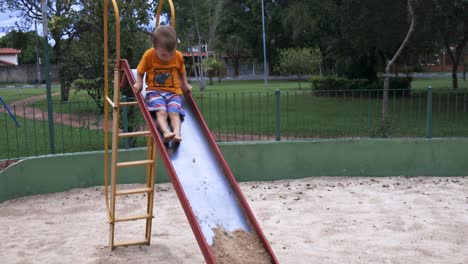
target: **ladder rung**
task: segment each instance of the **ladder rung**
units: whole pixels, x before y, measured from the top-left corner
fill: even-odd
[[[115,218],[114,222],[116,222],[131,221],[138,220],[152,218],[152,216],[148,214],[142,214],[144,215],[127,216],[128,217]]]
[[[128,106],[137,105],[138,103],[137,101],[134,101],[130,102],[120,102],[119,105],[122,106]]]
[[[145,135],[149,135],[150,133],[150,131],[136,131],[138,132],[133,132],[119,133],[118,136],[121,137],[129,137]]]
[[[155,162],[152,160],[141,160],[139,161],[123,162],[121,162],[117,163],[117,167],[121,167],[136,166],[141,165],[152,164]]]
[[[116,191],[116,195],[118,196],[119,195],[136,194],[141,193],[146,193],[152,191],[153,189],[149,187],[147,187],[145,188],[134,189],[124,190]]]
[[[149,244],[149,241],[147,240],[137,240],[133,241],[126,241],[114,243],[114,245],[115,247],[120,246],[136,245]]]
[[[110,105],[114,108],[115,108],[115,105],[113,101],[107,96],[106,95],[106,99]]]

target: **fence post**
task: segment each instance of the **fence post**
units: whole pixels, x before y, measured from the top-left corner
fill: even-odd
[[[122,110],[123,128],[123,132],[126,133],[128,132],[128,121],[127,110],[127,106],[123,105],[125,106],[122,106]],[[125,137],[124,140],[124,145],[125,149],[129,149],[129,141],[128,137]],[[124,94],[122,97],[122,102],[127,102],[127,98]]]
[[[280,105],[280,92],[278,89],[275,91],[276,103],[276,141],[280,141]]]
[[[428,138],[432,138],[432,86],[428,86],[427,100],[427,116],[426,133],[426,137]]]

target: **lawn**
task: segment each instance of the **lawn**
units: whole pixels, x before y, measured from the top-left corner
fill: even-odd
[[[27,88],[21,89],[21,90],[17,88],[13,89],[8,89],[4,88],[0,89],[0,95],[4,101],[8,104],[12,103],[12,102],[24,99],[30,97],[40,95],[45,95],[46,93],[46,89],[41,87],[39,88]],[[52,93],[61,91],[58,87],[54,87],[56,88],[52,88]]]
[[[450,89],[452,86],[452,79],[449,77],[445,77],[443,78],[417,78],[413,80],[412,84],[412,88],[416,90],[425,90],[429,87],[427,86],[432,86],[435,91],[440,90],[446,89]],[[463,81],[463,79],[459,77],[458,82],[459,89],[468,89],[468,81]]]
[[[47,121],[43,121],[44,116],[39,119],[26,119],[22,117],[16,117],[21,126],[17,128],[14,122],[6,113],[0,113],[0,144],[1,148],[0,155],[0,159],[34,156],[49,154],[50,152],[49,129]],[[78,152],[82,151],[103,149],[103,134],[102,130],[91,130],[85,127],[78,128],[56,123],[54,126],[54,137],[56,153]]]
[[[381,137],[384,130],[381,123],[381,93],[378,97],[362,90],[351,94],[332,94],[325,96],[319,96],[310,89],[298,89],[296,81],[270,81],[267,89],[261,81],[227,81],[207,87],[205,92],[200,92],[197,83],[193,82],[195,99],[215,137],[219,141],[238,141],[267,139],[274,140],[277,124],[283,139],[312,138],[360,137]],[[409,96],[403,98],[391,93],[389,103],[390,121],[387,125],[387,134],[392,137],[424,137],[426,133],[427,95],[425,88],[429,83],[434,86],[433,105],[433,137],[468,136],[468,90],[464,88],[457,91],[445,88],[451,85],[451,78],[421,79],[413,81],[414,92]],[[54,111],[64,114],[69,113],[81,114],[82,127],[78,128],[56,124],[55,129],[57,152],[64,152],[102,149],[103,130],[91,130],[88,124],[93,122],[88,116],[102,116],[94,103],[84,91],[77,92],[71,91],[69,102],[62,103],[59,96],[54,96]],[[6,155],[32,155],[48,153],[48,142],[47,126],[44,122],[36,120],[18,120],[24,124],[21,128],[15,128],[13,122],[5,113],[1,113],[0,127],[7,127],[4,131],[0,131],[0,145],[9,147]],[[142,128],[146,127],[138,109],[133,109],[137,114],[132,124]],[[34,108],[46,109],[46,99],[33,103]],[[276,115],[276,89],[280,90],[279,103],[279,120]],[[138,139],[137,145],[144,146],[144,140]],[[5,151],[2,151],[0,158],[5,158]],[[15,147],[22,149],[14,152]]]

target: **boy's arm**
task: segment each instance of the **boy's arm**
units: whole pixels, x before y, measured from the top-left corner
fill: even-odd
[[[137,79],[134,85],[134,89],[135,89],[137,93],[140,93],[143,87],[143,80],[144,74],[140,74],[137,70]]]
[[[185,70],[181,72],[179,72],[179,79],[180,77],[182,91],[185,93],[191,93],[192,91],[192,87],[188,82],[187,75]]]

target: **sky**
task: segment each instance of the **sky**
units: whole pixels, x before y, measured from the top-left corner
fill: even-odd
[[[0,13],[0,37],[3,37],[7,32],[6,28],[14,26],[15,22],[19,22],[21,18],[19,17],[18,13],[14,13],[10,12],[8,13]],[[38,33],[42,35],[42,23],[38,23],[37,28],[38,26]],[[33,24],[29,30],[34,31],[34,25]]]
[[[0,13],[0,37],[3,37],[5,34],[3,28],[6,27],[14,25],[15,21],[19,20],[10,13]]]
[[[14,26],[15,22],[20,21],[21,17],[18,17],[17,13],[13,13],[9,12],[11,13],[0,13],[0,37],[3,37],[7,33],[4,29],[9,27]],[[38,22],[37,26],[38,32],[38,34],[42,36],[42,23]],[[153,28],[155,23],[155,19],[153,18],[147,26]],[[163,22],[166,20],[164,16],[161,16],[161,21]],[[29,30],[34,31],[34,25],[33,24]]]

